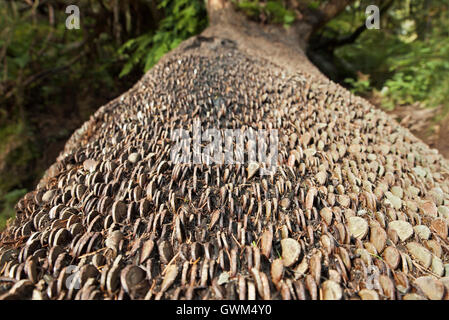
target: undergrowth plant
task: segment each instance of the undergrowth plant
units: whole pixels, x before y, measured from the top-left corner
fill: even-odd
[[[175,48],[184,40],[192,36],[201,32],[207,25],[207,15],[204,1],[200,0],[164,0],[158,5],[159,9],[163,9],[165,16],[160,22],[157,30],[142,35],[134,39],[129,40],[119,49],[119,53],[125,56],[127,60],[120,74],[120,77],[127,75],[134,67],[141,66],[145,72],[152,67],[161,57],[171,50]]]

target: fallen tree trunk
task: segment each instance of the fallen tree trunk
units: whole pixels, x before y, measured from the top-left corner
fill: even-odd
[[[324,77],[305,57],[303,44],[298,39],[307,26],[297,26],[288,33],[270,26],[262,27],[245,20],[220,1],[210,1],[211,25],[203,34],[188,40],[166,56],[129,91],[101,108],[68,141],[64,150],[33,192],[28,193],[17,205],[17,217],[1,235],[0,260],[2,298],[67,299],[131,298],[136,299],[200,298],[205,299],[390,299],[447,298],[445,265],[448,249],[449,194],[447,161],[381,111]],[[195,141],[198,128],[223,135],[225,129],[248,133],[251,129],[277,134],[278,140],[263,140],[258,136],[245,140],[243,163],[232,163],[220,157],[211,163],[192,152],[179,164],[173,156],[176,128],[188,133],[190,150],[206,153],[205,141]],[[266,171],[268,162],[251,161],[251,147],[256,140],[258,147],[276,145],[276,171]],[[236,149],[237,141],[228,145],[223,141],[223,150]],[[238,158],[238,149],[232,156]]]

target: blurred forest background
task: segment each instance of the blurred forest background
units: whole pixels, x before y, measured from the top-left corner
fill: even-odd
[[[204,0],[16,0],[0,0],[0,230],[5,224],[6,220],[14,215],[14,206],[18,199],[34,187],[48,166],[53,163],[69,136],[99,107],[127,90],[166,53],[190,36],[200,33],[208,24]],[[449,0],[361,0],[349,1],[345,11],[314,32],[309,42],[307,55],[327,76],[389,112],[426,142],[449,156],[449,67]],[[297,19],[301,19],[304,11],[299,9],[298,1],[313,12],[329,0],[233,0],[234,6],[250,18],[262,23],[280,24],[287,28]],[[381,10],[379,30],[365,30],[366,6],[376,4]],[[80,10],[80,29],[66,29],[66,6],[76,4]]]

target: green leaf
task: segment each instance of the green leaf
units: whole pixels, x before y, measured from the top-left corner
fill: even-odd
[[[28,52],[26,52],[22,55],[17,57],[16,56],[13,60],[19,67],[23,69],[28,63],[30,60],[30,56],[29,58]]]

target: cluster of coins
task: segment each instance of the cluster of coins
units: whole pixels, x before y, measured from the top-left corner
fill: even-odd
[[[381,111],[332,82],[306,73],[290,73],[264,59],[248,56],[231,41],[217,39],[213,47],[199,44],[178,51],[155,66],[128,92],[101,108],[69,140],[64,150],[34,191],[27,194],[17,205],[17,217],[0,236],[0,299],[448,299],[448,233],[449,209],[448,162]],[[191,131],[195,120],[204,128],[229,129],[276,129],[279,133],[277,169],[274,175],[261,176],[255,163],[221,164],[171,163],[172,131],[181,128]]]

